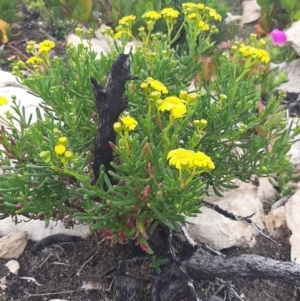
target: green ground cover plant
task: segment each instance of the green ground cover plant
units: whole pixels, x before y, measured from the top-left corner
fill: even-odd
[[[35,46],[36,41],[29,41],[27,48],[32,57],[25,62],[19,61],[12,69],[23,84],[42,99],[41,110],[37,110],[35,123],[14,98],[10,100],[14,116],[9,111],[1,117],[0,142],[0,161],[2,173],[0,177],[0,218],[12,216],[17,220],[19,214],[41,220],[59,219],[70,225],[76,220],[90,225],[91,231],[101,231],[102,235],[113,243],[135,240],[147,253],[154,253],[146,242],[156,226],[161,223],[174,230],[178,229],[178,222],[185,222],[186,216],[194,216],[201,211],[202,201],[208,193],[221,194],[223,188],[235,188],[231,180],[238,178],[246,182],[252,174],[267,176],[273,173],[281,175],[283,186],[290,180],[293,166],[286,154],[298,129],[292,135],[282,114],[280,105],[283,95],[268,94],[266,107],[263,111],[257,112],[261,83],[269,77],[278,85],[287,79],[283,75],[269,70],[270,57],[265,48],[265,41],[252,34],[247,45],[236,41],[229,51],[213,57],[215,74],[195,87],[189,89],[190,83],[201,67],[202,58],[212,53],[214,46],[212,38],[219,31],[213,23],[221,21],[221,17],[216,10],[202,4],[184,3],[180,11],[169,7],[159,11],[148,11],[143,16],[144,26],[138,30],[142,42],[137,48],[135,53],[130,53],[131,74],[139,78],[128,82],[125,94],[129,101],[127,107],[113,126],[117,139],[110,146],[116,155],[111,165],[112,169],[108,172],[101,166],[98,180],[93,182],[93,142],[99,122],[90,77],[94,78],[104,87],[116,58],[127,58],[123,53],[128,41],[138,39],[132,33],[132,27],[137,17],[133,15],[123,17],[115,31],[107,27],[103,33],[114,40],[111,54],[98,56],[91,48],[80,43],[77,48],[69,43],[65,59],[50,57],[49,53],[55,46],[54,42],[46,40]],[[181,30],[186,31],[188,50],[181,55],[170,46]],[[152,32],[159,19],[166,23],[167,34]],[[176,32],[174,28],[180,14],[184,17]],[[82,38],[83,31],[78,29],[77,34]],[[5,104],[8,100],[2,97],[0,103]],[[88,32],[90,40],[93,34],[91,30]],[[24,76],[21,70],[26,70],[28,75]],[[274,116],[281,117],[275,121]]]

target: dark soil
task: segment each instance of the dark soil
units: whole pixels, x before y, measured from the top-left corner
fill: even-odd
[[[64,243],[52,245],[33,255],[31,251],[34,243],[29,241],[25,250],[18,260],[21,266],[19,274],[20,277],[33,277],[40,286],[30,280],[24,280],[10,274],[4,265],[8,260],[0,260],[0,280],[3,276],[8,275],[8,287],[2,295],[1,301],[19,301],[27,300],[36,301],[56,299],[75,300],[114,300],[114,277],[118,275],[125,275],[136,279],[138,283],[138,294],[141,301],[150,301],[150,294],[153,281],[157,275],[149,266],[151,262],[151,256],[142,253],[131,244],[110,246],[95,235],[85,240],[81,240],[75,243]],[[225,300],[264,301],[298,301],[293,295],[295,290],[293,286],[272,281],[264,281],[253,279],[237,279],[226,282],[226,279],[200,279],[195,282],[195,287],[211,296],[218,291],[217,295]],[[259,236],[258,242],[254,248],[245,250],[234,248],[223,251],[228,256],[234,256],[244,253],[257,254],[279,260],[290,261],[290,246],[285,242],[279,242],[275,244]],[[89,276],[98,277],[98,290],[86,291],[80,290],[81,284],[84,279],[88,279]],[[182,259],[189,255],[185,244],[173,241]],[[163,241],[157,243],[161,246],[159,258],[169,258],[169,262],[160,269],[167,269],[171,259],[167,253]],[[193,301],[191,295],[169,301]],[[240,298],[236,297],[234,291]]]

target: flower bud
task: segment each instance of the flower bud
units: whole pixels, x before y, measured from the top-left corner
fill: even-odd
[[[59,143],[60,144],[64,145],[66,148],[68,144],[68,140],[67,137],[61,137],[58,139]]]
[[[50,152],[51,151],[41,151],[39,155],[42,160],[46,163],[49,163],[51,159]]]
[[[146,83],[141,83],[141,85],[140,86],[144,93],[147,93],[148,89],[148,84]]]
[[[234,45],[231,47],[231,52],[234,54],[238,52],[238,47]]]
[[[71,159],[73,155],[71,151],[67,151],[64,153],[64,157],[66,160],[70,160]]]
[[[190,104],[194,102],[195,102],[196,98],[197,100],[198,94],[196,93],[189,93],[186,98],[186,101]]]
[[[83,36],[83,29],[81,28],[76,28],[75,31],[76,34],[81,40]]]
[[[258,48],[262,48],[266,45],[266,41],[264,39],[260,39],[257,45]]]
[[[179,94],[179,98],[183,100],[186,100],[188,93],[187,91],[183,90],[181,90]]]
[[[158,191],[156,194],[156,197],[161,198],[163,194],[162,191]]]
[[[256,40],[257,38],[257,35],[253,33],[251,33],[250,36],[250,40],[253,44]]]
[[[114,123],[113,127],[114,131],[118,133],[122,132],[122,126],[120,122],[115,122],[117,123]]]
[[[157,101],[159,98],[160,100],[161,94],[161,93],[157,91],[152,91],[154,92],[151,92],[149,96],[152,100]]]
[[[227,100],[227,96],[223,94],[220,94],[219,96],[219,100],[222,101],[223,101]]]

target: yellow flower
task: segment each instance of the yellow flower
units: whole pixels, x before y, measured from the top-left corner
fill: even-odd
[[[269,54],[267,53],[268,52],[262,49],[257,49],[256,54],[256,56],[262,61],[260,62],[267,63],[271,60],[270,59]]]
[[[63,155],[66,151],[66,147],[62,144],[57,144],[59,145],[56,145],[54,149],[56,154],[59,155]]]
[[[205,171],[209,171],[215,169],[215,166],[210,157],[201,152],[195,152],[197,153],[193,153],[193,154],[191,157],[192,162],[193,166],[198,167],[204,168],[202,169]]]
[[[185,10],[189,8],[191,9],[196,7],[196,4],[194,3],[183,3],[182,5],[182,9]]]
[[[202,21],[201,20],[198,24],[199,28],[203,31],[208,31],[209,29],[209,25],[206,23]]]
[[[178,11],[173,9],[174,8],[166,8],[164,9],[160,12],[163,17],[166,18],[174,19],[178,17],[179,16],[179,12]]]
[[[34,56],[30,58],[26,61],[26,65],[27,64],[35,65],[42,62],[42,59],[41,59],[37,57]]]
[[[193,166],[193,158],[192,160],[193,153],[192,151],[181,148],[179,148],[169,152],[167,156],[167,159],[169,159],[169,163],[170,165],[174,165],[177,169],[188,168],[194,167]]]
[[[256,49],[254,47],[243,45],[245,44],[242,44],[239,49],[239,52],[242,53],[243,56],[246,57],[251,56],[256,54]]]
[[[125,130],[129,131],[130,130],[134,130],[138,124],[138,122],[133,118],[128,115],[129,116],[121,117],[120,119],[123,124],[123,125],[125,129]]]
[[[198,167],[202,168],[202,172],[209,172],[214,169],[215,169],[215,166],[213,162],[210,157],[201,152],[195,152],[181,148],[179,148],[169,152],[167,156],[167,159],[169,159],[169,163],[170,165],[174,165],[177,169],[189,168]]]
[[[44,42],[39,43],[39,48],[47,47],[51,49],[55,47],[55,43],[53,41],[47,40],[42,41]]]
[[[205,5],[203,3],[199,3],[196,5],[199,10],[203,10],[205,7]]]
[[[127,16],[126,16],[119,20],[119,24],[122,25],[130,25],[135,21],[136,17],[137,16],[131,15]]]
[[[187,16],[187,17],[189,20],[193,20],[197,18],[197,17],[196,13],[192,13]]]
[[[31,40],[27,42],[27,45],[30,45],[34,46],[36,42],[36,41]]]
[[[164,94],[167,94],[168,92],[167,88],[159,81],[157,80],[152,79],[154,78],[149,77],[146,79],[146,83],[153,89]]]
[[[123,34],[127,34],[126,33],[125,31],[120,31],[116,33],[115,32],[114,38],[116,39],[120,39]]]
[[[50,52],[51,48],[46,46],[42,46],[44,47],[40,47],[38,51],[38,54],[46,54]]]
[[[8,104],[8,99],[5,97],[4,96],[0,96],[0,106]]]
[[[159,110],[164,111],[166,110],[171,112],[172,117],[179,118],[183,117],[187,110],[185,105],[184,102],[186,101],[179,99],[180,98],[174,96],[170,96],[170,97],[165,98],[159,106]]]
[[[142,18],[154,20],[156,21],[160,19],[161,17],[161,16],[158,12],[154,11],[149,11],[145,13],[144,13],[142,17]]]
[[[209,16],[213,18],[218,21],[221,21],[222,19],[222,17],[218,14],[217,14],[216,10],[208,7],[206,7],[206,11],[207,9],[208,11]]]

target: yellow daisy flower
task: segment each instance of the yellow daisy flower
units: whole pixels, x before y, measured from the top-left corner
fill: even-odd
[[[47,47],[51,49],[55,47],[55,43],[53,41],[47,40],[42,41],[44,42],[39,43],[39,48]]]
[[[46,54],[50,52],[51,48],[47,46],[42,46],[44,47],[40,47],[38,51],[38,54]]]
[[[167,159],[169,159],[169,163],[170,165],[174,165],[177,169],[188,168],[192,168],[193,166],[193,161],[192,159],[193,153],[192,151],[181,148],[179,148],[169,152],[167,156]]]
[[[260,62],[267,63],[270,61],[270,57],[268,53],[266,53],[268,52],[262,49],[257,49],[256,54],[256,56],[262,61]]]
[[[172,8],[166,8],[164,9],[160,12],[163,17],[166,18],[174,19],[178,17],[179,15],[179,11],[175,10]]]
[[[206,23],[202,21],[201,20],[198,24],[199,28],[203,31],[208,31],[209,29],[209,25]]]
[[[182,6],[183,11],[184,10],[188,9],[192,9],[196,7],[197,5],[194,3],[183,3]]]
[[[125,130],[129,131],[130,130],[134,130],[138,124],[138,122],[133,118],[128,115],[124,117],[121,117],[120,119],[121,121],[125,129]]]
[[[63,144],[59,144],[55,146],[54,150],[57,155],[62,155],[66,152],[66,148]]]
[[[205,6],[203,3],[199,3],[195,6],[197,6],[198,10],[202,10],[206,7]]]
[[[137,16],[131,15],[127,16],[126,16],[119,20],[119,24],[122,25],[130,25],[135,21],[136,17]]]
[[[171,112],[172,117],[179,118],[183,117],[187,110],[185,105],[184,102],[186,101],[179,99],[180,98],[174,96],[170,96],[170,97],[165,98],[159,106],[159,110],[161,111],[165,111],[166,110]]]
[[[127,34],[126,33],[125,31],[120,31],[116,33],[115,32],[114,38],[116,39],[120,39],[123,34]]]
[[[154,78],[149,77],[146,79],[146,83],[153,89],[164,94],[167,94],[168,92],[167,88],[159,81],[157,80],[152,79]]]
[[[195,152],[191,157],[193,164],[193,166],[198,167],[200,167],[204,169],[204,171],[209,171],[215,169],[215,166],[210,157],[201,152]]]
[[[209,11],[208,12],[209,16],[213,18],[218,21],[221,21],[222,19],[222,17],[218,14],[217,14],[216,10],[208,7],[205,8]]]
[[[26,61],[26,64],[37,65],[37,64],[42,62],[42,59],[41,59],[37,57],[34,56],[30,58]]]
[[[154,11],[149,11],[145,13],[142,16],[142,18],[146,19],[150,19],[156,21],[160,19],[161,17],[161,16],[158,12]]]
[[[2,96],[0,96],[0,106],[2,106],[8,104],[8,99],[6,97]]]

